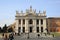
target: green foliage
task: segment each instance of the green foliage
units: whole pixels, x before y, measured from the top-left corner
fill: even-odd
[[[13,31],[12,27],[8,29],[8,32],[13,32]]]
[[[2,33],[13,32],[13,28],[12,27],[8,29],[6,28],[8,28],[6,24],[5,24],[2,29],[0,26],[0,33]]]
[[[55,37],[60,37],[60,33],[56,32],[53,32],[50,34],[54,34]]]
[[[7,25],[5,24],[3,28],[3,32],[6,33],[7,31]]]
[[[54,33],[54,34],[57,38],[59,36],[60,38],[60,33]]]
[[[0,26],[0,33],[2,32],[1,29],[2,30]]]

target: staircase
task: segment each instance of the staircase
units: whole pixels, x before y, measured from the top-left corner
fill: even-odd
[[[20,34],[20,36],[15,35],[14,38],[14,40],[51,40],[55,39],[50,35],[46,35],[46,37],[44,33],[41,34],[42,33],[28,33],[30,34],[26,33],[22,33],[24,34]],[[37,36],[39,34],[41,35],[39,37]],[[29,39],[28,38],[29,35]]]
[[[21,35],[17,37],[22,38],[29,38],[27,37],[32,38],[37,38],[40,37],[38,38],[43,37],[48,37],[52,38],[52,35],[50,35],[42,33],[43,34],[39,33],[22,33],[24,34],[19,34]],[[39,36],[38,37],[38,35],[39,35]]]

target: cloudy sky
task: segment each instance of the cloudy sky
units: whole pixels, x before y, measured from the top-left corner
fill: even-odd
[[[31,5],[33,9],[36,9],[38,13],[39,9],[42,13],[44,9],[45,11],[46,9],[46,13],[47,17],[60,17],[60,0],[0,0],[0,25],[2,28],[4,24],[5,24],[9,25],[13,23],[15,19],[16,10],[21,11],[22,9],[25,13],[25,10],[29,8],[30,6]]]

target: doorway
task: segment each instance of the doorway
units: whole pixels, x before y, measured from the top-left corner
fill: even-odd
[[[29,32],[32,33],[32,29],[34,28],[30,27],[29,28]]]
[[[21,27],[18,27],[18,33],[22,32],[21,31]]]
[[[43,27],[41,27],[41,32],[43,32]]]
[[[25,33],[25,27],[23,27],[23,33]]]
[[[37,34],[39,31],[39,27],[37,27]]]

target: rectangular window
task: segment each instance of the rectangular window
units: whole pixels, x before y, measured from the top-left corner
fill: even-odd
[[[21,19],[19,19],[19,24],[21,24]]]
[[[37,24],[39,24],[39,19],[36,20]]]
[[[25,19],[23,19],[23,24],[25,24]]]

